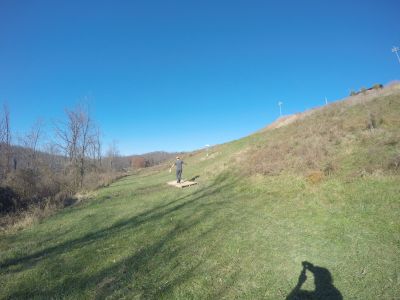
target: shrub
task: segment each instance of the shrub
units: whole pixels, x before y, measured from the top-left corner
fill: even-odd
[[[400,154],[397,154],[393,156],[390,160],[388,168],[395,171],[400,171]]]
[[[14,172],[10,173],[5,182],[7,186],[11,188],[22,198],[37,197],[37,191],[36,184],[40,178],[36,172],[35,173],[32,169],[24,170],[21,169]]]
[[[144,167],[148,166],[148,163],[144,157],[135,157],[131,159],[131,167],[135,169],[146,168]]]
[[[19,201],[19,196],[9,187],[1,187],[0,185],[0,212],[1,214],[15,211],[18,207]]]
[[[312,184],[316,184],[320,182],[324,179],[324,173],[318,170],[317,170],[309,173],[307,177],[307,181]]]
[[[325,164],[323,168],[323,172],[325,176],[329,176],[333,174],[336,169],[335,165],[330,161]]]

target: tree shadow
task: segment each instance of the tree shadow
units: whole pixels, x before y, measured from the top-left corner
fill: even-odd
[[[227,199],[209,201],[208,198],[225,190],[230,190],[237,180],[233,180],[228,176],[220,175],[210,184],[189,194],[159,205],[126,219],[121,220],[109,226],[43,249],[3,261],[0,265],[1,273],[6,274],[16,273],[32,268],[43,261],[51,262],[55,269],[63,269],[74,274],[61,279],[63,272],[53,272],[50,268],[48,272],[54,282],[61,282],[50,287],[43,287],[35,291],[28,288],[16,289],[9,298],[19,298],[41,296],[47,298],[52,298],[62,296],[75,296],[77,291],[95,291],[95,297],[101,299],[111,296],[135,295],[141,298],[154,298],[172,292],[174,288],[193,276],[204,258],[195,259],[187,266],[174,266],[181,263],[179,259],[186,247],[194,246],[190,243],[183,242],[182,235],[201,223],[208,222],[208,230],[194,231],[189,234],[198,238],[192,238],[192,243],[213,232],[219,225],[212,216],[223,207],[222,203]],[[125,234],[134,234],[144,227],[140,226],[161,226],[165,220],[176,216],[179,211],[179,219],[172,228],[154,236],[151,241],[145,243],[140,247],[132,250],[132,254],[91,274],[85,274],[81,272],[86,266],[77,265],[71,266],[64,263],[61,257],[70,252],[78,252],[81,257],[89,250],[91,245],[101,247],[102,243],[115,236]],[[159,265],[155,265],[155,262],[163,262]]]
[[[190,205],[203,198],[211,196],[219,192],[219,190],[226,187],[226,186],[220,184],[225,180],[218,177],[215,182],[204,189],[198,190],[190,194],[181,197],[164,204],[156,206],[153,208],[138,214],[130,218],[123,220],[117,222],[111,226],[87,234],[79,238],[61,243],[26,256],[7,260],[0,264],[0,269],[3,269],[13,265],[20,264],[30,260],[36,261],[42,257],[54,254],[56,255],[74,248],[94,242],[99,239],[116,234],[120,231],[125,229],[128,227],[136,227],[144,223],[150,222],[159,219]],[[187,198],[189,198],[192,197],[192,199],[176,204]]]
[[[338,289],[333,285],[333,278],[331,274],[328,269],[322,267],[316,266],[311,263],[304,261],[302,263],[303,267],[300,273],[297,284],[286,298],[286,300],[304,300],[308,299],[319,300],[341,300],[343,299],[342,295]],[[307,270],[312,273],[314,278],[315,290],[313,291],[302,290],[301,287],[306,282],[307,278],[306,272]]]

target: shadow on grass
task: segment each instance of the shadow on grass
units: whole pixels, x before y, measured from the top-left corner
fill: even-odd
[[[188,180],[189,181],[194,181],[200,177],[200,175],[197,175],[193,177]]]
[[[303,268],[300,273],[297,284],[287,297],[286,300],[304,300],[308,299],[321,300],[342,300],[343,298],[340,292],[333,284],[333,279],[331,274],[328,269],[322,267],[316,266],[311,263],[304,261],[306,262],[302,262]],[[306,282],[307,278],[306,272],[307,270],[311,272],[314,278],[315,290],[313,291],[302,290],[301,287]]]
[[[8,298],[26,298],[38,296],[49,298],[64,296],[81,296],[86,293],[95,294],[96,298],[104,298],[108,296],[122,297],[127,295],[143,298],[157,298],[173,291],[176,287],[192,277],[203,261],[203,257],[196,257],[184,262],[179,259],[187,246],[192,248],[193,244],[187,243],[182,235],[199,224],[208,220],[214,220],[213,216],[218,210],[223,208],[223,202],[228,200],[209,201],[208,198],[225,190],[229,191],[237,180],[233,180],[226,174],[218,177],[209,185],[192,193],[153,208],[129,218],[115,223],[111,226],[88,233],[79,238],[67,241],[29,254],[4,261],[0,266],[1,273],[8,274],[19,272],[33,268],[37,264],[45,260],[51,265],[56,264],[54,274],[51,267],[47,276],[51,284],[42,286],[37,288],[27,287],[15,290]],[[101,243],[116,236],[126,230],[133,231],[133,235],[141,225],[156,226],[163,226],[162,221],[168,219],[178,211],[180,217],[172,229],[157,235],[138,249],[133,249],[132,254],[112,264],[107,264],[99,271],[87,275],[83,270],[91,265],[82,266],[78,265],[74,266],[73,274],[66,275],[62,270],[71,270],[71,266],[65,265],[59,257],[72,252],[84,255],[84,248],[94,243]],[[190,232],[190,235],[203,239],[205,234],[210,234],[219,225],[212,221],[211,224],[215,227],[203,232]],[[191,238],[195,243],[199,239]]]

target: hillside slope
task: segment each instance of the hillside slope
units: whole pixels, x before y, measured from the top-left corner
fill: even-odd
[[[184,158],[187,163],[184,173],[185,179],[195,178],[200,183],[193,188],[177,189],[165,185],[171,178],[166,165],[127,177],[92,194],[88,199],[68,208],[36,225],[16,233],[2,233],[0,244],[0,299],[47,298],[85,299],[294,299],[297,292],[321,299],[395,299],[400,297],[399,269],[400,265],[400,182],[398,158],[400,151],[400,90],[396,85],[374,94],[361,95],[305,113],[280,126],[271,126],[243,139],[211,148],[209,157],[202,151],[190,153]],[[308,261],[307,270],[303,269],[302,261]]]

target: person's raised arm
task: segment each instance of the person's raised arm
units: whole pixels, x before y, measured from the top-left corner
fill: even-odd
[[[297,296],[301,289],[301,287],[307,279],[306,273],[306,269],[303,265],[303,268],[299,275],[298,282],[297,284],[286,298],[286,300],[294,300],[299,299]]]

